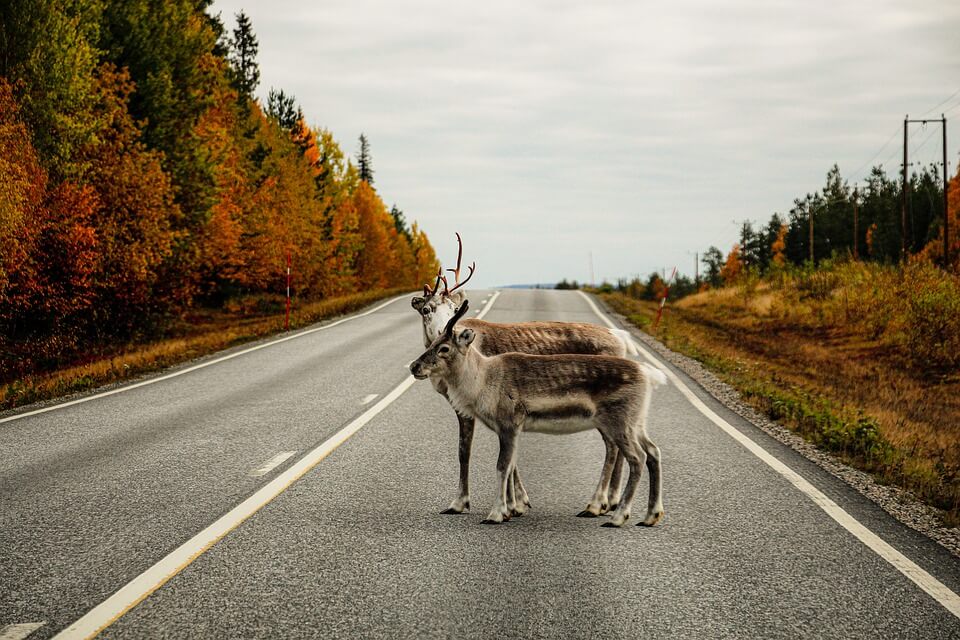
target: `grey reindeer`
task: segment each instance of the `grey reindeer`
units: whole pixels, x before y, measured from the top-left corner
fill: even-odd
[[[497,434],[499,440],[497,500],[483,523],[500,523],[510,518],[512,508],[507,491],[510,478],[515,468],[518,436],[523,431],[564,435],[597,428],[607,442],[612,442],[629,465],[629,474],[622,498],[604,526],[621,527],[630,516],[632,505],[644,464],[650,472],[650,487],[647,513],[641,525],[654,526],[663,516],[661,489],[662,479],[659,448],[647,437],[645,426],[653,385],[666,383],[666,375],[652,366],[623,358],[599,355],[573,354],[534,355],[511,352],[487,357],[473,345],[478,335],[472,328],[456,325],[470,307],[465,300],[442,333],[409,368],[415,378],[443,381],[449,401],[459,414],[481,420]],[[609,483],[614,464],[607,457],[599,484]]]
[[[476,319],[463,319],[460,324],[474,331],[476,349],[488,356],[514,352],[542,355],[561,354],[589,354],[619,356],[639,354],[627,332],[584,323],[544,322],[494,323]],[[424,346],[429,347],[443,332],[445,327],[464,300],[462,288],[475,272],[475,263],[469,266],[469,275],[461,283],[460,276],[463,249],[461,237],[457,232],[458,252],[456,269],[447,269],[454,274],[455,284],[451,290],[441,268],[433,287],[425,284],[423,296],[413,297],[411,306],[421,314]],[[582,517],[595,517],[615,508],[620,498],[623,461],[615,445],[604,437],[605,453],[604,468],[612,464],[613,470],[606,483],[601,482],[589,503],[578,515]],[[459,492],[443,514],[459,514],[470,508],[469,470],[475,418],[457,412],[459,427]],[[515,465],[508,486],[508,494],[513,507],[511,515],[522,515],[531,503]],[[431,379],[435,390],[447,397],[444,381]]]

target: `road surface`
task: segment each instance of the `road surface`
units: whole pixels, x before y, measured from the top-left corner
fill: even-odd
[[[521,439],[519,463],[533,506],[528,514],[499,526],[480,526],[493,500],[496,448],[494,435],[478,424],[472,473],[473,512],[459,516],[439,515],[457,491],[456,419],[428,382],[412,382],[406,367],[423,349],[417,316],[404,297],[285,341],[237,349],[149,378],[150,383],[37,414],[26,408],[0,422],[0,638],[86,637],[99,631],[102,638],[491,637],[713,637],[797,638],[960,637],[960,563],[941,547],[900,524],[843,484],[728,411],[683,374],[671,369],[673,383],[655,391],[647,430],[663,452],[665,520],[654,529],[630,526],[645,509],[646,476],[638,491],[633,520],[621,530],[601,528],[602,519],[575,518],[593,491],[604,452],[594,432],[562,437],[528,434]],[[491,321],[557,320],[605,323],[583,294],[562,290],[471,291],[471,307]]]

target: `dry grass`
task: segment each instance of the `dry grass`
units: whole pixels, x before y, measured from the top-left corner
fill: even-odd
[[[738,388],[750,404],[848,462],[874,475],[879,481],[900,486],[946,512],[945,523],[960,524],[960,373],[951,364],[954,354],[935,351],[950,347],[953,329],[948,326],[946,338],[938,334],[933,345],[919,346],[935,354],[922,363],[910,346],[919,344],[918,333],[930,332],[929,328],[908,326],[912,310],[897,283],[883,281],[895,277],[915,290],[922,278],[894,276],[892,270],[843,266],[815,278],[822,282],[798,283],[792,279],[731,287],[690,296],[669,307],[656,335],[668,346],[704,362],[723,379]],[[655,306],[614,293],[602,296],[611,306],[642,328],[648,327]],[[885,299],[897,306],[894,312],[880,304],[873,292],[886,288]]]
[[[109,354],[101,354],[88,361],[64,367],[55,371],[33,374],[8,382],[0,391],[0,408],[7,409],[126,379],[283,331],[284,323],[282,300],[258,297],[232,303],[226,311],[208,310],[196,313],[176,329],[175,337],[143,344],[126,345]],[[357,310],[379,300],[401,294],[405,289],[371,291],[304,304],[291,311],[290,328],[294,329]]]

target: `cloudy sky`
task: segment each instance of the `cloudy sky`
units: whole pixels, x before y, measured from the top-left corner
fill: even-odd
[[[260,43],[261,97],[272,87],[294,94],[312,125],[329,128],[347,152],[355,155],[361,131],[370,139],[376,187],[388,205],[395,203],[427,231],[444,262],[455,260],[455,230],[464,235],[467,260],[477,260],[477,286],[590,279],[590,254],[596,281],[673,267],[692,275],[694,253],[715,244],[726,251],[736,239],[736,220],[762,220],[790,208],[793,198],[822,187],[827,170],[836,161],[851,184],[862,179],[870,163],[884,163],[889,174],[900,171],[903,117],[947,114],[951,174],[960,159],[960,2],[953,0],[776,1],[760,0],[649,2],[459,2],[455,1],[373,2],[365,0],[305,2],[216,1],[214,6],[230,29],[241,8],[250,16]],[[913,160],[940,161],[939,127],[911,128]]]

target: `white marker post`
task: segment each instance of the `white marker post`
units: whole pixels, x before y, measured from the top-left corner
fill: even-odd
[[[287,266],[286,275],[286,307],[285,326],[285,330],[289,330],[290,302],[290,293],[291,271],[291,257],[289,249],[286,253]]]

